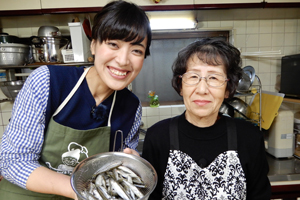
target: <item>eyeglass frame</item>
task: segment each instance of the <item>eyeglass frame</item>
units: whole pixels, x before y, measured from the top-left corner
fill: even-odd
[[[202,77],[198,74],[194,72],[185,72],[184,74],[180,75],[179,74],[179,78],[181,78],[184,83],[191,86],[198,85],[196,84],[200,83],[201,79],[204,78],[206,82],[206,83],[208,86],[217,88],[222,86],[231,79],[228,79],[224,76],[220,74],[211,74],[206,76],[206,77]],[[223,83],[219,86],[213,86],[207,83],[207,77],[211,76],[213,75],[216,75],[221,76],[225,78],[224,83]],[[199,77],[197,78],[199,78],[197,83],[193,84],[189,84],[184,81],[183,80],[183,75],[188,73],[195,74]]]

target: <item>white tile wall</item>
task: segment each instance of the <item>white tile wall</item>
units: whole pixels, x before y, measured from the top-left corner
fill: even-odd
[[[176,116],[182,114],[185,110],[185,105],[181,104],[183,105],[171,105],[155,107],[143,107],[142,112],[142,120],[144,124],[143,128],[148,128],[157,122],[161,120]]]

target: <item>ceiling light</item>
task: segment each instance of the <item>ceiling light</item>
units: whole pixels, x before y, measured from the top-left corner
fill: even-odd
[[[195,28],[196,24],[196,22],[195,21],[188,18],[153,18],[155,19],[150,19],[150,25],[152,30],[172,29],[191,29]]]

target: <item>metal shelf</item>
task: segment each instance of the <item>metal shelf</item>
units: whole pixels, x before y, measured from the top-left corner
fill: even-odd
[[[255,123],[259,125],[260,130],[262,130],[262,126],[261,128],[262,123],[261,106],[261,102],[262,98],[261,95],[262,91],[262,87],[261,82],[258,76],[256,74],[255,77],[258,82],[258,84],[254,85],[252,85],[248,91],[240,91],[240,93],[236,93],[235,96],[236,97],[243,97],[245,98],[253,96],[257,94],[259,95],[259,113],[252,112],[252,114],[257,115],[258,115],[258,120],[254,119],[249,119],[248,117],[247,121],[252,121],[250,122]],[[256,92],[254,93],[251,91],[256,90]],[[246,99],[245,102],[247,101]]]

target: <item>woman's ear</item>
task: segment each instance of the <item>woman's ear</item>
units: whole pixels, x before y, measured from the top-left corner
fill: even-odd
[[[227,89],[225,92],[225,96],[224,97],[225,99],[229,98],[229,91]]]
[[[95,55],[95,50],[97,41],[94,39],[91,41],[90,48],[90,50],[92,55]]]

